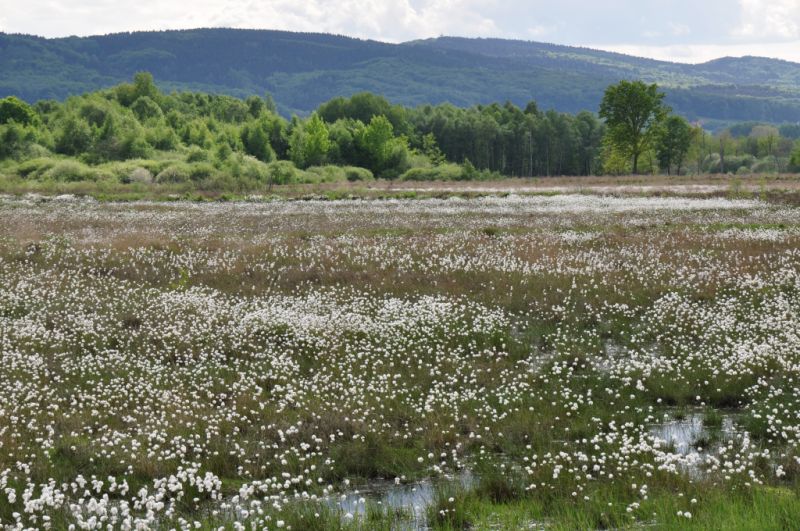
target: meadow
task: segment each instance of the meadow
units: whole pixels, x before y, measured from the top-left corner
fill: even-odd
[[[615,190],[612,183],[532,189],[490,184],[455,191],[437,186],[364,193],[337,189],[337,196],[252,197],[241,201],[99,201],[84,196],[0,196],[0,525],[7,529],[448,529],[794,529],[800,519],[800,210],[770,186],[749,189],[729,184]]]

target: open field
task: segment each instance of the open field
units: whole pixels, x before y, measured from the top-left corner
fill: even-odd
[[[0,522],[5,528],[98,529],[609,529],[792,529],[800,519],[800,211],[790,199],[800,186],[788,177],[769,181],[671,182],[629,178],[616,188],[611,179],[432,185],[410,183],[397,195],[432,198],[225,202],[107,202],[71,197],[6,196],[0,199]],[[337,194],[370,197],[399,191],[378,182],[374,194],[363,188],[340,189]],[[291,197],[331,192],[287,187],[274,193]]]
[[[313,199],[328,200],[351,199],[425,199],[457,196],[467,198],[508,194],[532,195],[579,194],[626,196],[667,196],[706,198],[719,197],[737,199],[755,198],[770,202],[796,206],[800,204],[800,181],[796,173],[742,176],[714,175],[668,176],[646,175],[613,176],[512,178],[483,181],[402,181],[378,180],[367,182],[340,182],[262,186],[256,189],[236,190],[199,190],[191,184],[169,184],[117,183],[85,181],[69,182],[36,181],[0,176],[0,196],[22,197],[29,194],[50,196],[59,195],[73,195],[92,198],[103,202],[124,201],[224,201],[292,199]]]

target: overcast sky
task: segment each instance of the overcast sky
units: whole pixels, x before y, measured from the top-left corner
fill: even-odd
[[[444,35],[502,37],[595,47],[643,56],[686,62],[699,62],[726,55],[762,55],[800,62],[800,0],[404,0],[0,0],[0,31],[48,36],[87,35],[125,31],[206,27],[229,27],[329,32],[393,42]]]

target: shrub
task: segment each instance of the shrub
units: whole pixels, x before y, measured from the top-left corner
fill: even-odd
[[[163,118],[163,112],[156,102],[148,96],[141,96],[132,104],[131,109],[138,119],[139,121],[143,123],[149,120]]]
[[[341,182],[346,180],[346,175],[343,168],[336,166],[325,165],[327,166],[314,166],[306,169],[301,180],[308,183],[318,183]]]
[[[773,173],[778,171],[778,166],[777,162],[774,157],[769,156],[757,161],[752,167],[752,171],[755,173]]]
[[[207,163],[194,163],[189,166],[189,176],[191,180],[196,182],[213,177],[217,172],[217,170],[211,164]]]
[[[347,181],[351,182],[364,181],[371,181],[375,179],[371,171],[367,169],[353,166],[348,166],[343,168]]]
[[[25,102],[14,96],[10,96],[0,100],[0,124],[5,124],[12,121],[19,124],[28,125],[34,123],[37,117],[35,112],[31,106]]]
[[[196,146],[193,146],[189,151],[186,158],[187,162],[193,163],[196,162],[206,162],[210,159],[207,151],[203,149]]]
[[[464,172],[461,166],[454,164],[444,164],[439,166],[426,168],[424,167],[413,168],[404,173],[401,177],[401,180],[414,181],[435,181],[439,180],[443,181],[462,180]]]
[[[37,158],[21,162],[16,169],[16,173],[22,177],[37,179],[42,177],[44,173],[56,165],[58,161],[57,159],[47,158]]]
[[[296,182],[299,172],[291,161],[278,161],[267,164],[267,179],[270,184],[287,184],[291,182]]]
[[[137,167],[130,173],[129,178],[129,182],[134,183],[147,184],[151,184],[153,181],[153,176],[151,172],[145,168]]]
[[[793,172],[800,172],[800,146],[799,144],[792,154],[789,165],[789,170]]]
[[[185,183],[190,181],[199,182],[216,176],[219,172],[209,163],[202,162],[189,164],[183,163],[174,163],[169,166],[156,175],[155,180],[158,183],[171,183],[175,184],[180,183]]]
[[[75,182],[93,180],[97,178],[96,172],[84,164],[73,160],[59,161],[44,173],[43,176],[46,179],[59,182]]]
[[[35,130],[31,127],[28,127],[12,122],[6,125],[0,125],[0,159],[13,156],[20,156],[35,142],[36,138]]]
[[[165,184],[170,183],[174,184],[187,182],[191,179],[188,165],[181,163],[177,163],[169,166],[157,174],[155,178],[155,182]]]
[[[269,175],[269,165],[264,163],[252,156],[248,155],[236,154],[236,156],[229,158],[224,165],[225,171],[234,177],[252,181],[259,183],[264,183],[268,181]]]
[[[179,144],[179,139],[174,130],[168,127],[161,126],[147,129],[145,135],[147,142],[155,148],[160,150],[169,151],[174,150]]]

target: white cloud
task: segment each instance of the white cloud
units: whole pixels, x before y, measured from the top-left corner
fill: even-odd
[[[90,35],[125,31],[217,27],[255,28],[334,33],[393,42],[444,35],[520,38],[586,46],[603,42],[602,48],[682,61],[695,62],[726,55],[758,54],[800,60],[795,44],[800,40],[800,0],[577,0],[360,0],[0,0],[0,30],[49,36]],[[786,43],[780,47],[766,43]]]
[[[715,45],[680,45],[652,46],[633,44],[608,44],[588,45],[589,47],[641,57],[645,57],[667,61],[696,64],[727,56],[733,57],[752,56],[775,57],[800,63],[800,40],[775,43],[758,43]]]
[[[537,24],[527,29],[527,37],[534,39],[540,39],[557,33],[558,26],[556,25]]]
[[[684,24],[677,24],[670,21],[669,25],[671,32],[673,36],[685,36],[691,34],[691,29],[688,25]]]
[[[8,0],[11,4],[11,25],[14,30],[48,36],[85,35],[141,29],[181,29],[199,27],[261,28],[340,33],[360,37],[394,41],[449,34],[484,36],[497,35],[502,32],[493,19],[483,13],[493,2],[473,0],[425,0],[413,2],[409,0],[384,1],[380,0],[271,0],[267,1],[229,0],[222,2],[211,0],[176,1],[152,0],[84,0],[78,5],[67,5],[65,0]]]
[[[732,31],[735,36],[748,38],[757,37],[771,39],[795,39],[800,38],[800,0],[740,0],[741,16],[741,25]]]

